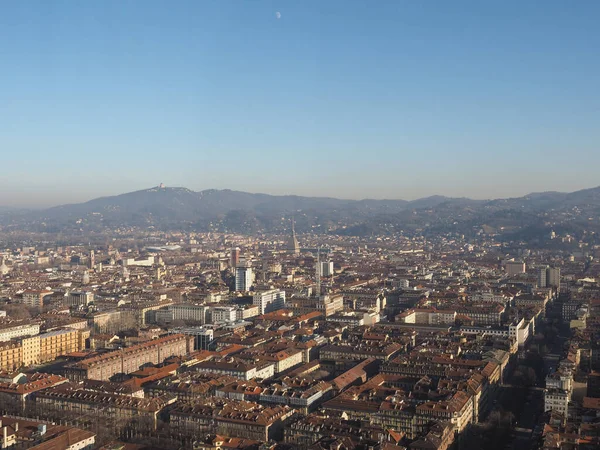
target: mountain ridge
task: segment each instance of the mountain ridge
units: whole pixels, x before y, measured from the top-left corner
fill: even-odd
[[[441,232],[451,230],[463,233],[471,233],[485,225],[485,229],[505,233],[515,233],[522,229],[546,228],[555,224],[579,228],[593,226],[600,215],[600,187],[565,193],[549,191],[513,198],[484,200],[436,195],[409,201],[398,199],[368,199],[354,200],[329,197],[309,197],[294,195],[276,195],[238,191],[228,189],[195,191],[182,187],[155,186],[150,188],[112,196],[99,197],[82,203],[67,204],[36,211],[0,212],[0,225],[47,232],[71,231],[76,232],[97,231],[123,227],[166,229],[208,230],[246,233],[267,232],[284,232],[289,229],[292,215],[299,232],[332,233],[354,233],[358,235],[395,232],[399,230]]]

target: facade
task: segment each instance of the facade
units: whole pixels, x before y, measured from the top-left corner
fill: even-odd
[[[552,388],[546,390],[544,394],[544,411],[556,411],[562,414],[566,417],[568,413],[569,397],[569,393],[561,389]]]
[[[85,349],[85,341],[89,336],[88,330],[67,329],[47,332],[39,335],[40,348],[39,353],[39,362],[42,363],[53,360],[61,356],[74,352],[78,352]]]
[[[50,361],[69,353],[81,351],[85,348],[85,341],[89,336],[89,331],[76,329],[64,329],[62,330],[56,330],[33,336],[19,338],[6,343],[2,348],[0,359],[1,370],[14,370],[23,366],[29,366]]]
[[[236,438],[244,438],[259,441],[282,440],[284,421],[294,414],[294,410],[287,406],[276,406],[268,407],[245,401],[221,400],[216,400],[189,404],[182,403],[169,412],[171,426],[177,435],[191,438],[203,436],[210,432]]]
[[[240,249],[237,247],[231,249],[230,258],[230,266],[235,269],[238,265],[240,261]]]
[[[52,291],[29,290],[25,290],[22,295],[22,302],[25,306],[35,308],[43,308],[43,300],[45,296],[52,294]]]
[[[258,292],[253,295],[253,305],[257,306],[259,310],[259,314],[263,314],[277,310],[285,307],[285,291],[277,289],[274,289],[266,291]]]
[[[245,307],[241,307],[236,310],[236,320],[241,321],[254,317],[258,316],[260,311],[258,307],[259,306],[252,305]]]
[[[206,323],[207,314],[209,307],[205,305],[190,304],[186,303],[179,304],[176,304],[169,306],[165,309],[161,309],[155,312],[155,318],[158,323],[167,323],[175,320],[192,321],[202,325]]]
[[[170,356],[182,356],[188,354],[193,348],[193,337],[180,334],[176,334],[163,337],[127,348],[117,350],[83,360],[65,367],[65,372],[68,377],[75,380],[90,379],[107,381],[113,376],[119,373],[130,373],[136,371],[143,365],[148,363],[157,364],[162,362]]]
[[[254,281],[254,277],[252,268],[248,266],[242,266],[236,268],[235,277],[235,291],[249,291],[252,286]]]
[[[84,306],[88,305],[94,301],[94,296],[93,292],[87,291],[72,291],[67,298],[66,301],[67,306],[73,307]]]
[[[509,276],[513,276],[527,272],[526,271],[526,266],[524,262],[520,261],[509,261],[505,263],[505,267],[506,273]]]
[[[14,338],[17,338],[22,336],[35,335],[39,334],[40,330],[40,324],[38,323],[22,321],[23,322],[16,322],[0,325],[0,342],[8,341]]]
[[[212,324],[216,324],[225,323],[235,322],[237,317],[237,311],[235,307],[231,306],[213,306],[209,308],[210,320]]]
[[[184,334],[189,336],[193,336],[194,339],[193,350],[209,350],[213,341],[214,336],[214,332],[211,328],[197,327],[189,327],[185,328],[180,328],[173,330],[175,334],[179,333]]]
[[[547,266],[543,266],[538,269],[538,287],[542,288],[551,287],[558,289],[560,288],[561,273],[560,268],[554,268]]]
[[[106,419],[117,429],[127,426],[131,421],[135,421],[140,430],[151,432],[155,429],[159,412],[169,404],[174,402],[174,399],[160,398],[141,398],[133,396],[117,394],[86,389],[80,384],[65,383],[46,390],[35,393],[34,402],[37,408],[43,409],[51,419],[61,419],[68,415]]]
[[[195,370],[202,373],[207,373],[232,376],[242,380],[250,380],[256,378],[260,378],[265,379],[273,377],[275,373],[275,363],[271,362],[265,362],[257,364],[249,363],[238,361],[223,361],[204,361],[194,366]]]
[[[40,363],[41,345],[40,335],[35,335],[37,336],[24,337],[20,339],[22,350],[22,362],[23,366],[29,366]]]
[[[0,370],[2,371],[11,372],[21,367],[22,365],[22,349],[20,344],[16,342],[12,341],[10,342],[4,342],[0,344]]]
[[[318,265],[317,269],[320,269],[320,275],[324,277],[329,277],[334,275],[334,263],[330,261],[322,261],[318,263]]]
[[[169,307],[169,309],[173,311],[173,320],[186,320],[199,322],[200,324],[204,324],[206,321],[206,313],[208,309],[206,305],[182,304],[176,304]]]

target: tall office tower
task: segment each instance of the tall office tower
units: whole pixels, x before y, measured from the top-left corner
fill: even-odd
[[[249,264],[246,264],[236,267],[235,278],[235,291],[249,291],[252,286],[253,282],[253,271]]]
[[[288,252],[294,255],[299,255],[300,253],[300,247],[295,231],[295,222],[293,218],[292,219],[292,228],[290,238],[289,237],[287,248],[288,246]]]
[[[94,250],[92,250],[90,251],[89,262],[89,268],[92,269],[94,268],[95,264],[95,254]]]
[[[240,260],[240,249],[237,247],[231,249],[230,260],[230,266],[235,269],[239,264]]]
[[[261,315],[262,314],[281,309],[285,307],[285,291],[277,289],[273,289],[271,290],[259,292],[254,294],[253,299],[253,305],[259,306],[258,307]]]

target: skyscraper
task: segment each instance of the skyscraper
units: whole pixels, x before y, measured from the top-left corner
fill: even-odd
[[[249,291],[253,284],[253,271],[249,264],[246,264],[236,267],[235,276],[235,291]]]

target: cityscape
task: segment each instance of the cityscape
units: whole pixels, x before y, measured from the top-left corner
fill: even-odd
[[[0,450],[600,450],[600,5],[597,0],[491,1],[329,0],[110,0],[94,1],[2,0],[0,10]]]
[[[283,218],[288,229],[280,234],[260,233],[254,236],[227,232],[188,232],[132,226],[60,236],[38,231],[17,231],[9,224],[0,229],[0,395],[3,448],[194,449],[461,449],[598,448],[600,399],[600,269],[598,244],[590,245],[581,237],[551,231],[534,245],[501,239],[495,230],[475,229],[467,236],[453,232],[424,235],[420,230],[356,237],[296,229],[301,210]]]

